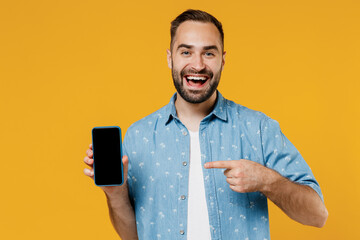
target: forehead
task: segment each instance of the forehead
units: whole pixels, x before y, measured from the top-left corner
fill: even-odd
[[[175,50],[178,45],[183,44],[192,45],[196,47],[200,47],[204,46],[215,45],[221,50],[221,37],[220,33],[214,24],[210,23],[206,23],[194,21],[186,21],[181,23],[178,28],[176,32],[174,41],[173,46]]]

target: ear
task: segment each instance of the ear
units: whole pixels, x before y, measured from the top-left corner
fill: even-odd
[[[168,66],[171,70],[172,68],[172,63],[171,52],[168,48],[167,50],[167,58]]]
[[[226,51],[223,52],[222,61],[222,68],[224,68],[225,62]]]

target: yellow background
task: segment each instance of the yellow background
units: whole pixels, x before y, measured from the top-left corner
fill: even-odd
[[[360,187],[359,173],[360,127],[360,82],[360,6],[359,1],[340,0],[336,1],[272,1],[264,0],[252,1],[120,1],[38,1],[1,1],[0,6],[0,159],[0,239],[117,239],[109,219],[104,194],[92,181],[83,174],[85,152],[91,142],[91,130],[93,126],[119,125],[125,133],[130,124],[167,104],[175,90],[166,61],[166,50],[170,43],[169,29],[171,20],[187,8],[201,9],[210,12],[223,23],[225,34],[226,63],[219,89],[225,97],[250,108],[261,111],[279,122],[284,133],[297,148],[311,167],[322,189],[330,216],[324,228],[319,229],[302,225],[291,220],[270,202],[270,226],[272,239],[359,239]]]

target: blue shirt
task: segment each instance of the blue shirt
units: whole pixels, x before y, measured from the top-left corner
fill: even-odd
[[[139,239],[187,239],[187,206],[190,148],[190,137],[187,129],[178,118],[174,104],[178,93],[175,93],[168,104],[150,115],[136,122],[130,126],[125,136],[123,146],[124,155],[129,157],[128,181],[129,193],[135,212],[137,229]],[[226,99],[217,90],[217,99],[213,111],[201,121],[199,129],[201,156],[202,166],[206,162],[224,160],[233,160],[246,159],[254,161],[275,170],[283,176],[298,183],[312,187],[319,195],[323,199],[320,188],[309,167],[293,144],[282,133],[278,122],[270,118],[261,112],[255,111]],[[212,239],[230,240],[235,239],[261,240],[270,239],[267,199],[261,192],[239,193],[231,190],[222,169],[207,169],[203,168],[205,191]]]

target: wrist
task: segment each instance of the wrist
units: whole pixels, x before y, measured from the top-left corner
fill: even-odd
[[[260,192],[267,196],[271,194],[277,187],[278,185],[284,178],[278,173],[276,171],[269,168],[265,168],[266,170],[263,176],[264,176],[263,184],[261,189]]]
[[[129,197],[126,193],[126,195],[120,194],[110,194],[106,192],[104,192],[106,196],[107,201],[109,206],[116,208],[116,207],[120,207],[127,206],[131,205]]]

